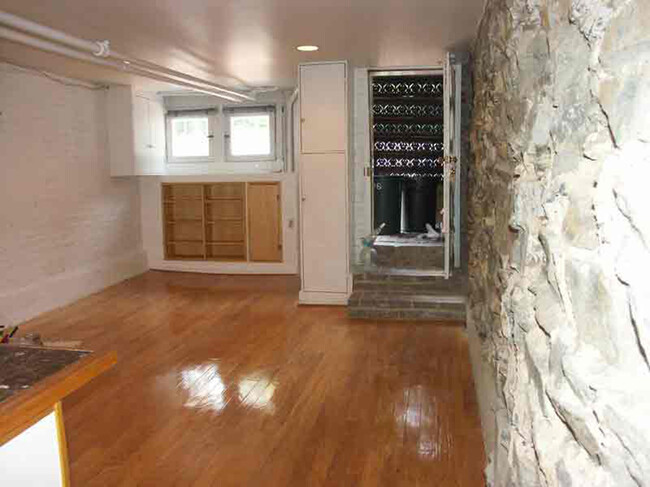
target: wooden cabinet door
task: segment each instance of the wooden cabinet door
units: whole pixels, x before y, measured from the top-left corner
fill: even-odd
[[[346,63],[325,63],[304,65],[300,66],[300,90],[301,130],[301,152],[306,154],[336,152],[344,152],[346,148],[346,132],[348,128],[346,120]]]
[[[249,244],[249,260],[255,262],[282,262],[282,228],[280,183],[275,182],[271,183],[261,182],[259,183],[248,183],[247,194],[248,220],[249,230],[248,234]]]

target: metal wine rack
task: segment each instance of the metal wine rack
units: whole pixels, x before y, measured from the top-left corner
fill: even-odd
[[[417,75],[415,76],[383,76],[374,78],[371,85],[372,91],[373,141],[372,148],[374,176],[419,177],[442,179],[444,146],[443,80],[441,76]]]

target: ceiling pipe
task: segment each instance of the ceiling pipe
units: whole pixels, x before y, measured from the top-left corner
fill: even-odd
[[[107,56],[105,41],[103,42],[80,39],[63,32],[44,26],[32,21],[0,10],[0,23],[7,25],[15,29],[17,29],[54,41],[68,45],[77,49],[88,51],[96,56],[105,57]]]
[[[157,80],[190,88],[195,91],[219,97],[234,102],[241,102],[241,100],[207,88],[192,83],[176,80],[163,75],[159,75],[138,69],[137,67],[127,65],[121,62],[91,55],[92,54],[82,52],[41,39],[35,38],[29,35],[0,26],[0,37],[15,42],[45,51],[65,56],[87,62],[135,74]]]
[[[112,61],[86,53],[75,50],[46,40],[33,37],[30,35],[0,26],[0,38],[2,38],[42,50],[89,62],[100,65],[120,69],[122,69],[119,63]]]
[[[177,81],[184,82],[183,86],[194,85],[204,85],[203,92],[207,90],[212,94],[219,92],[229,96],[222,97],[232,101],[255,100],[251,96],[229,89],[215,83],[174,70],[146,61],[124,55],[110,49],[109,41],[90,41],[72,36],[64,32],[54,29],[6,12],[0,11],[0,23],[25,32],[84,51],[91,53],[93,58],[99,60],[112,58],[121,64],[116,68],[129,71],[132,66],[140,70],[140,75],[148,77],[148,72],[158,77],[165,76],[170,83],[181,84]]]
[[[111,51],[111,55],[128,64],[135,65],[141,69],[149,71],[157,71],[165,74],[168,76],[182,78],[191,82],[204,85],[212,89],[215,89],[228,95],[232,95],[248,101],[256,101],[254,97],[232,90],[224,88],[220,85],[187,74],[146,61],[122,55],[114,51]]]
[[[183,81],[170,79],[169,77],[148,72],[137,67],[130,67],[126,69],[133,73],[156,80],[162,81],[190,88],[194,91],[218,97],[236,103],[241,103],[242,100],[233,96],[227,95],[220,92],[216,92],[206,87],[200,87],[195,84]]]

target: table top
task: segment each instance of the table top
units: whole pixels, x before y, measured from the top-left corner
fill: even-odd
[[[2,344],[0,348],[0,420],[0,445],[5,443],[51,412],[55,405],[68,395],[113,366],[117,359],[115,352],[98,353],[87,351],[10,345]]]
[[[0,346],[0,404],[16,393],[33,387],[39,381],[59,371],[65,367],[79,360],[91,352],[86,351],[53,349],[18,346]]]

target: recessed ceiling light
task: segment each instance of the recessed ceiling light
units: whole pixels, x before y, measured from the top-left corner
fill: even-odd
[[[319,50],[319,47],[314,45],[302,45],[297,47],[297,50],[304,52],[311,52]]]

